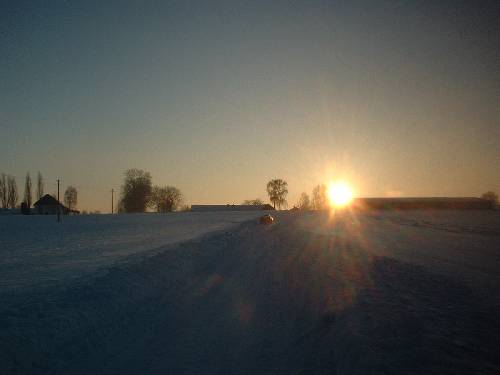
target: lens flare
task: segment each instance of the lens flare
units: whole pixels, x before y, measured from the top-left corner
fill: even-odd
[[[352,189],[344,182],[333,182],[328,185],[328,196],[331,206],[336,207],[344,207],[348,205],[352,201],[353,195]]]

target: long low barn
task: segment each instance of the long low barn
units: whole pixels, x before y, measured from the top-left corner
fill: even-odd
[[[494,208],[492,202],[486,199],[471,197],[461,197],[457,198],[443,197],[425,197],[421,198],[358,198],[353,201],[355,207],[373,209],[423,209],[427,208],[434,209],[490,209]]]
[[[201,212],[212,211],[248,211],[269,210],[273,210],[272,206],[268,204],[260,205],[232,205],[229,204],[225,205],[191,205],[191,211]]]

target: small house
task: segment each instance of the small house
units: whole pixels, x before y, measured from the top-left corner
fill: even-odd
[[[80,212],[76,210],[71,210],[62,204],[56,199],[52,196],[47,194],[42,197],[36,202],[34,204],[34,213],[42,215],[55,215],[59,212],[64,215],[73,214],[77,214]]]

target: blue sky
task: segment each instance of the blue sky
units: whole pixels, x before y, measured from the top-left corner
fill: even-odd
[[[0,17],[0,125],[1,129],[0,172],[16,175],[21,187],[24,174],[42,172],[49,184],[45,190],[52,191],[55,178],[79,188],[79,208],[109,210],[109,189],[119,189],[124,169],[135,167],[151,171],[155,183],[179,186],[189,203],[238,203],[244,199],[265,198],[265,184],[269,178],[280,177],[289,181],[289,204],[293,205],[302,191],[310,192],[315,184],[343,177],[361,196],[478,195],[487,190],[500,190],[500,49],[499,2],[413,1],[233,1],[83,2],[71,1],[29,2],[3,2]]]

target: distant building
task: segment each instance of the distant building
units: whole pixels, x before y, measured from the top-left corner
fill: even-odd
[[[472,197],[421,197],[417,198],[358,198],[354,200],[353,205],[354,207],[370,209],[397,209],[401,210],[408,209],[490,209],[494,208],[491,202],[485,199]]]
[[[229,204],[225,205],[191,205],[191,211],[196,212],[203,212],[224,211],[252,211],[271,210],[275,210],[272,206],[268,204],[260,205],[232,205]]]
[[[75,210],[71,210],[62,204],[57,201],[53,196],[47,194],[34,203],[34,212],[32,213],[43,215],[54,215],[58,213],[58,210],[60,210],[61,214],[65,215],[72,214],[79,214],[79,211]]]

